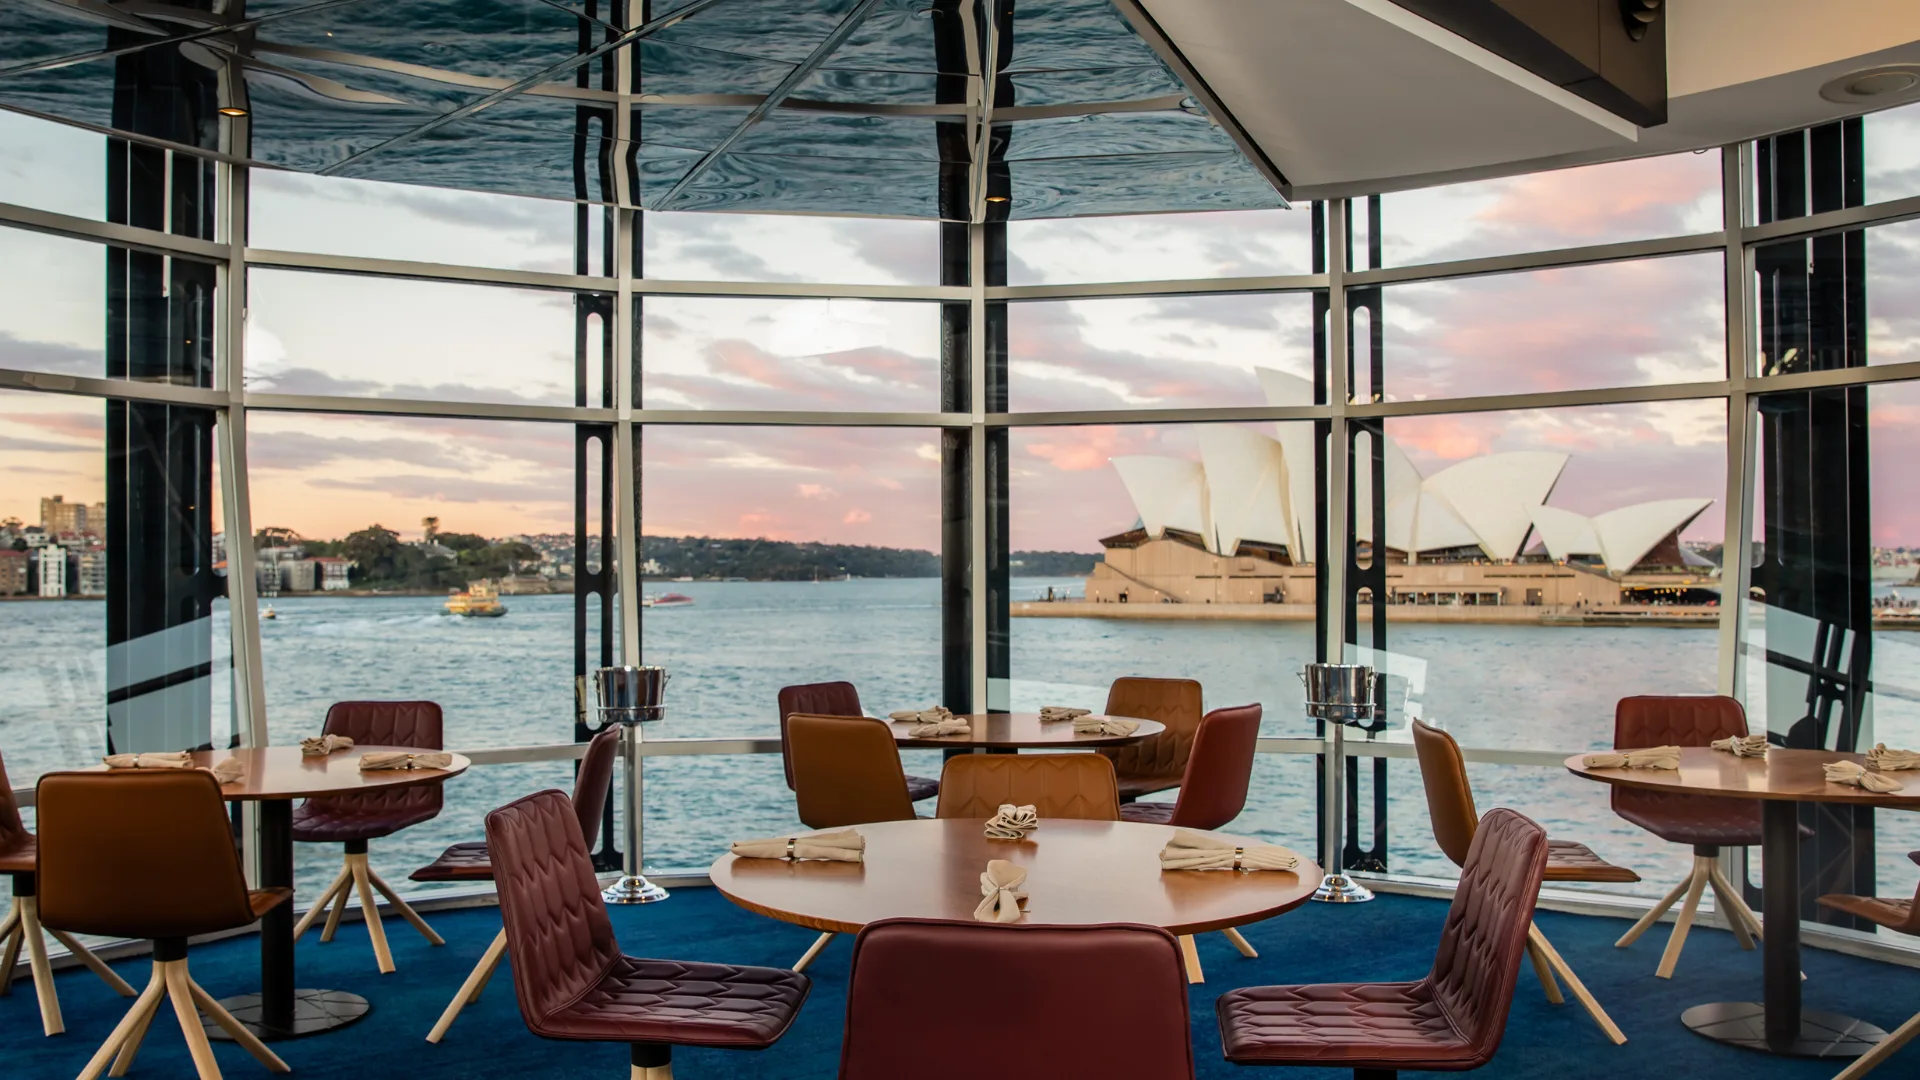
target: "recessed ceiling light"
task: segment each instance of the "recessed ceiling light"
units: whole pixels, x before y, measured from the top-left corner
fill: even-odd
[[[217,108],[220,115],[231,117],[243,117],[248,115],[248,109],[235,106],[225,106]]]
[[[1920,65],[1897,64],[1851,72],[1829,81],[1820,88],[1820,96],[1829,101],[1843,104],[1881,100],[1920,88]]]
[[[1009,201],[1008,196],[1002,195],[987,195],[986,201],[992,203],[1004,203]]]

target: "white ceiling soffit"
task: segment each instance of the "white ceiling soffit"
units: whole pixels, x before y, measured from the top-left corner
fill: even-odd
[[[1292,186],[1294,200],[1354,196],[1720,146],[1920,101],[1920,87],[1868,100],[1835,103],[1820,96],[1823,85],[1852,73],[1895,64],[1920,64],[1920,2],[1910,0],[1668,0],[1668,123],[1642,130],[1383,0],[1141,0],[1161,28]]]
[[[1145,0],[1144,7],[1250,137],[1287,178],[1295,198],[1316,198],[1339,186],[1373,190],[1411,174],[1441,173],[1560,154],[1599,151],[1630,157],[1638,129],[1630,123],[1467,40],[1381,0]]]

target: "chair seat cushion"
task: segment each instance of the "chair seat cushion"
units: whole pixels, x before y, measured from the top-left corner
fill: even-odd
[[[1913,901],[1909,899],[1891,899],[1843,894],[1831,894],[1818,897],[1819,905],[1860,917],[1881,926],[1909,933],[1920,933],[1920,924],[1914,921]]]
[[[1432,998],[1426,981],[1406,983],[1338,984],[1250,987],[1223,994],[1215,1004],[1226,1059],[1237,1064],[1320,1064],[1344,1068],[1410,1069],[1454,1069],[1471,1067],[1491,1056],[1492,1048],[1474,1046],[1463,1037]]]
[[[1117,777],[1117,786],[1120,797],[1123,801],[1135,799],[1142,796],[1175,789],[1180,786],[1183,778],[1181,775],[1165,776],[1132,776],[1122,775]]]
[[[285,887],[274,887],[266,889],[250,890],[247,895],[250,908],[256,919],[280,904],[291,899],[293,895],[293,890]]]
[[[355,810],[341,804],[344,800],[327,801],[309,800],[296,807],[292,816],[292,838],[299,842],[342,842],[380,838],[434,818],[438,813],[438,806],[426,806],[405,810],[383,809],[370,812]]]
[[[940,784],[938,779],[908,775],[905,778],[908,790],[909,800],[915,802],[938,796]]]
[[[1123,804],[1120,809],[1120,814],[1123,821],[1152,824],[1170,824],[1176,804],[1164,802],[1134,802]]]
[[[424,882],[437,881],[457,881],[492,880],[494,875],[487,844],[483,841],[458,843],[449,847],[433,862],[417,869],[409,875],[411,880]]]
[[[1618,816],[1669,842],[1693,845],[1754,846],[1762,843],[1761,806],[1758,800],[1682,795],[1617,788],[1614,792],[1614,810]]]
[[[28,833],[21,843],[0,853],[0,874],[30,874],[35,872],[37,844],[36,838]]]
[[[1639,875],[1630,869],[1608,863],[1586,846],[1577,842],[1550,838],[1548,860],[1545,872],[1545,880],[1617,883],[1629,883],[1641,881]]]
[[[543,1037],[578,1040],[667,1043],[676,1045],[758,1049],[771,1045],[785,1032],[810,991],[809,977],[791,970],[641,958],[622,956],[611,965],[599,984],[529,1027]]]

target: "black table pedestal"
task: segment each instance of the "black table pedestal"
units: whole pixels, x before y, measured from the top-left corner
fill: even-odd
[[[1862,1055],[1888,1036],[1885,1030],[1842,1014],[1803,1010],[1800,957],[1799,832],[1798,803],[1770,799],[1763,803],[1764,947],[1764,1002],[1723,1002],[1694,1006],[1683,1013],[1682,1022],[1695,1033],[1724,1043],[1779,1055],[1820,1058],[1850,1058]]]
[[[267,1042],[322,1033],[352,1024],[365,1016],[372,1007],[363,997],[342,991],[295,988],[294,904],[291,899],[263,915],[260,927],[262,992],[223,999],[219,1003],[256,1036]],[[258,801],[261,882],[264,887],[293,887],[292,800],[269,799]],[[210,1020],[202,1021],[210,1039],[230,1039],[226,1032]]]

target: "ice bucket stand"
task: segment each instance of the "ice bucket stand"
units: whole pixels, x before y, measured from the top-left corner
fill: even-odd
[[[669,674],[661,667],[615,666],[595,670],[597,708],[602,723],[621,727],[620,746],[623,763],[625,793],[623,875],[602,892],[604,902],[612,904],[648,903],[667,899],[668,891],[644,878],[641,865],[643,828],[640,789],[642,778],[640,756],[643,723],[664,719],[663,693]]]
[[[1328,754],[1327,791],[1330,805],[1325,830],[1327,872],[1312,899],[1328,903],[1355,903],[1373,900],[1375,894],[1345,874],[1342,866],[1346,809],[1345,786],[1344,727],[1371,721],[1384,701],[1384,678],[1366,665],[1311,664],[1300,674],[1307,691],[1307,714],[1330,725],[1332,736]]]

